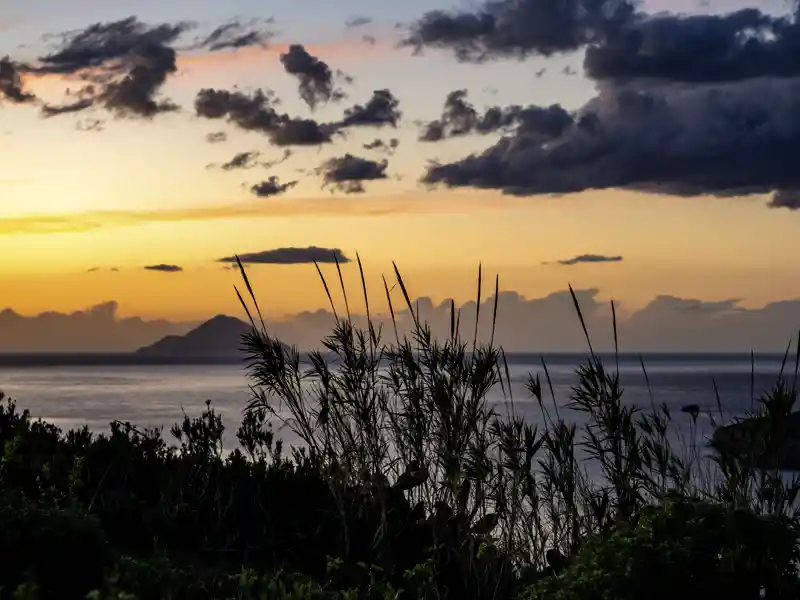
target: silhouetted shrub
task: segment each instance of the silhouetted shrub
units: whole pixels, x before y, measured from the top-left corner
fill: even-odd
[[[696,500],[675,498],[660,506],[644,507],[631,521],[616,525],[608,534],[588,539],[569,567],[556,577],[547,578],[523,594],[523,600],[638,600],[642,598],[657,600],[672,600],[679,598],[690,600],[786,599],[799,597],[798,562],[798,534],[795,526],[788,518],[776,516],[757,516],[746,510],[739,510]]]
[[[58,507],[49,498],[36,502],[29,502],[19,499],[15,502],[8,496],[2,499],[0,507],[0,587],[4,590],[13,590],[23,583],[35,582],[41,594],[47,598],[82,599],[87,593],[103,584],[106,570],[112,563],[110,549],[98,520],[76,506]]]

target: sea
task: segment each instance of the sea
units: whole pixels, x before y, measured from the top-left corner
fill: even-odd
[[[162,428],[168,438],[170,426],[187,415],[196,417],[204,410],[206,401],[222,416],[226,429],[224,443],[227,450],[237,447],[236,432],[246,405],[252,397],[251,381],[243,364],[144,364],[134,361],[73,359],[31,360],[12,359],[0,359],[0,389],[22,409],[65,430],[86,425],[97,434],[107,431],[112,420],[128,421],[140,428],[151,427]],[[685,444],[705,444],[716,425],[745,415],[780,377],[783,355],[756,355],[752,361],[750,355],[702,354],[619,355],[619,370],[626,403],[648,410],[652,402],[668,406],[674,418],[673,436]],[[582,423],[582,415],[568,409],[576,379],[575,369],[588,357],[575,354],[545,355],[544,359],[553,387],[555,400],[550,396],[540,355],[517,354],[508,356],[511,390],[498,386],[490,392],[490,400],[501,412],[511,410],[532,423],[544,425],[545,417],[539,405],[528,393],[527,384],[530,377],[540,377],[548,411],[557,409],[562,417]],[[286,444],[299,443],[291,431],[275,425]],[[696,404],[702,412],[696,421],[680,408]],[[784,377],[794,378],[794,357],[790,357],[784,369]],[[607,366],[616,368],[617,358],[606,357]]]

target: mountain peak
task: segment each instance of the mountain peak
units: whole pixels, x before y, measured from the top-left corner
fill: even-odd
[[[157,357],[184,358],[192,357],[213,358],[228,358],[241,356],[242,336],[251,330],[251,325],[237,318],[226,315],[218,314],[182,336],[168,336],[148,346],[143,347],[135,352],[139,355]]]

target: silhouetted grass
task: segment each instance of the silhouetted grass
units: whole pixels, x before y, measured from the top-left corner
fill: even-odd
[[[128,423],[112,422],[110,433],[97,436],[84,429],[64,433],[5,403],[0,413],[0,598],[131,598],[422,598],[511,598],[592,600],[596,598],[715,598],[798,598],[797,482],[780,471],[792,449],[791,413],[798,392],[782,380],[760,401],[753,400],[752,417],[732,446],[717,439],[716,452],[706,458],[696,439],[699,408],[689,407],[689,438],[673,442],[674,419],[667,405],[634,406],[626,401],[617,363],[606,365],[595,352],[576,296],[572,295],[589,351],[568,399],[556,399],[546,362],[525,386],[541,412],[540,427],[518,415],[505,353],[494,341],[499,281],[495,279],[489,342],[478,341],[483,274],[478,270],[476,321],[467,332],[452,302],[449,332],[437,337],[415,308],[397,266],[393,275],[412,323],[411,332],[400,331],[388,280],[383,282],[392,328],[385,332],[371,307],[359,256],[366,326],[355,327],[341,269],[336,265],[343,306],[334,303],[331,283],[318,271],[336,320],[332,332],[308,358],[270,334],[244,268],[239,263],[246,294],[237,293],[253,326],[243,341],[253,393],[238,432],[239,447],[227,455],[222,448],[223,423],[212,407],[171,427],[172,445],[157,431],[140,431]],[[288,427],[302,443],[285,449],[273,427]]]

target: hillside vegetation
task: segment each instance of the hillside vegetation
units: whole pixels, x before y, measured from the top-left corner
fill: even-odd
[[[477,329],[466,332],[454,310],[449,338],[436,340],[425,323],[415,319],[414,335],[401,337],[372,326],[356,330],[348,316],[347,294],[333,330],[324,341],[326,350],[306,358],[264,330],[255,296],[243,268],[246,293],[239,296],[252,320],[243,342],[254,392],[238,430],[239,447],[228,454],[222,447],[223,422],[212,407],[171,427],[170,436],[115,421],[103,436],[84,429],[64,432],[19,410],[13,401],[3,401],[0,418],[0,598],[39,599],[408,599],[632,600],[642,598],[693,600],[799,598],[797,480],[779,472],[787,442],[786,427],[798,390],[781,379],[754,409],[762,425],[752,444],[734,453],[720,449],[711,459],[670,442],[671,413],[666,406],[635,407],[625,402],[618,371],[589,351],[567,404],[555,400],[544,363],[542,379],[532,376],[526,385],[547,426],[539,429],[516,414],[503,349],[475,342]],[[287,426],[303,443],[286,449],[274,431]],[[499,407],[487,400],[499,388],[508,401]],[[397,283],[413,316],[415,312],[398,271]],[[588,420],[579,428],[570,416],[580,410]]]

